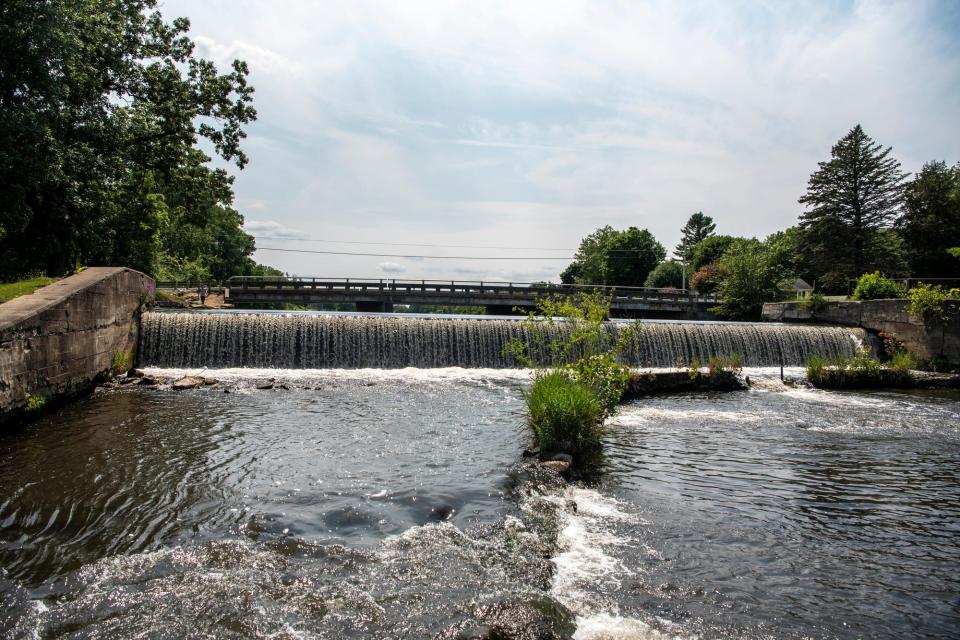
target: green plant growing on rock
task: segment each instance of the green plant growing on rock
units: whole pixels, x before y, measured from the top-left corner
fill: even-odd
[[[116,351],[112,359],[111,369],[116,373],[122,372],[127,368],[128,356],[126,352],[122,351]]]
[[[700,360],[695,358],[690,363],[689,367],[688,374],[691,380],[696,380],[700,375],[701,364]]]
[[[800,303],[801,308],[802,308],[813,316],[815,316],[824,310],[827,304],[827,300],[823,294],[818,292],[813,292]]]
[[[888,364],[889,368],[895,371],[902,373],[917,369],[917,363],[914,357],[907,351],[899,351],[892,356]]]
[[[619,362],[619,356],[635,346],[635,333],[639,325],[618,329],[608,325],[610,299],[603,295],[582,293],[574,297],[549,296],[538,301],[537,309],[527,318],[527,340],[515,339],[503,350],[518,366],[539,367],[530,391],[525,393],[529,425],[542,458],[561,452],[571,455],[575,466],[583,470],[596,461],[603,421],[615,412],[629,380],[629,369]]]
[[[816,356],[809,358],[806,369],[808,381],[814,386],[831,389],[883,387],[913,387],[914,379],[910,369],[915,368],[915,363],[910,355],[902,351],[895,355],[888,367],[884,367],[873,355],[868,347],[859,348],[853,358],[838,358],[829,362]]]
[[[744,355],[737,353],[732,354],[713,356],[709,358],[708,362],[709,374],[711,378],[715,378],[720,375],[724,371],[728,371],[735,375],[739,375],[743,367],[744,359]]]
[[[47,398],[42,396],[28,395],[26,399],[26,411],[33,413],[37,413],[43,410],[47,404]]]
[[[939,285],[932,285],[921,283],[911,289],[908,294],[907,312],[916,319],[925,322],[936,321],[944,321],[948,319],[948,311],[951,307],[955,310],[960,300],[960,289],[954,288],[949,290]]]
[[[538,372],[529,391],[524,393],[529,415],[528,422],[543,458],[558,453],[569,453],[580,466],[599,450],[602,431],[602,419],[603,411],[601,400],[591,388],[575,380],[567,371],[554,369]]]

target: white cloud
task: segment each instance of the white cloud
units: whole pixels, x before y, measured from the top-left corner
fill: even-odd
[[[397,263],[388,261],[386,262],[381,262],[379,265],[379,269],[383,272],[389,274],[396,274],[403,273],[407,271],[407,267]]]
[[[270,239],[291,240],[302,239],[307,236],[301,231],[286,226],[274,221],[267,221],[247,220],[243,226],[243,230],[259,239]]]

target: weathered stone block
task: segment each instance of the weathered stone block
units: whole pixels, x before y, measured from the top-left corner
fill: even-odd
[[[29,396],[39,396],[52,403],[91,390],[98,375],[111,369],[116,352],[132,354],[136,351],[141,308],[153,296],[154,282],[142,273],[119,267],[93,267],[34,292],[0,305],[0,423],[28,414],[27,403]],[[126,365],[133,366],[133,358],[128,358]]]

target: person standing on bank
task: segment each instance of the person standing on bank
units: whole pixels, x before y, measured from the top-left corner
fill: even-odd
[[[204,285],[202,285],[198,288],[198,292],[201,306],[205,304],[205,299],[207,295],[207,287]]]

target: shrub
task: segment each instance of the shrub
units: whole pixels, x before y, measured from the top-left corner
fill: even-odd
[[[590,389],[599,400],[602,412],[601,421],[615,412],[626,387],[629,377],[629,368],[617,362],[615,354],[610,352],[582,358],[568,367],[574,380]]]
[[[879,271],[873,273],[865,274],[860,277],[851,298],[854,300],[868,300],[898,298],[903,297],[903,289],[897,283],[890,279],[885,277]]]
[[[536,444],[540,447],[542,456],[563,452],[571,454],[576,461],[581,461],[600,446],[602,406],[596,394],[585,385],[574,380],[568,372],[561,370],[551,370],[537,374],[530,390],[524,394],[529,414],[529,424],[533,432]]]
[[[939,285],[931,285],[920,283],[909,291],[908,296],[909,302],[907,308],[908,313],[915,318],[922,321],[941,321],[946,320],[948,316],[945,308],[947,301],[960,299],[960,290],[956,289],[948,290]]]
[[[827,303],[825,296],[821,293],[817,292],[813,292],[801,302],[801,307],[813,315],[820,313],[825,307]]]
[[[701,363],[699,359],[693,359],[690,364],[688,374],[691,380],[695,380],[700,376]]]
[[[744,361],[744,355],[736,353],[734,354],[713,356],[709,358],[708,365],[710,372],[709,376],[714,377],[722,371],[729,371],[735,374],[739,374],[742,369]]]
[[[126,368],[128,358],[127,354],[123,351],[118,351],[114,354],[111,367],[114,372],[120,372]]]
[[[812,384],[817,385],[821,382],[824,376],[824,372],[827,367],[828,363],[825,359],[814,355],[808,359],[806,367],[807,378]]]
[[[917,365],[916,361],[910,353],[906,351],[899,351],[893,355],[888,365],[892,370],[900,372],[905,372],[916,369]]]

